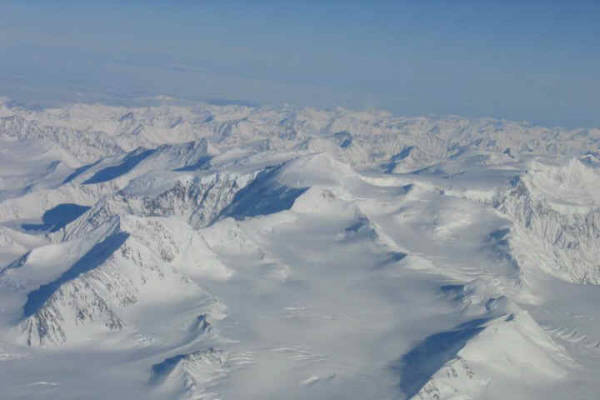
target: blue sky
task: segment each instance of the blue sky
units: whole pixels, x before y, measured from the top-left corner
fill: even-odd
[[[262,104],[291,104],[324,107],[343,106],[357,109],[382,108],[401,115],[456,114],[471,117],[486,116],[531,121],[548,125],[600,127],[600,1],[350,1],[130,1],[126,2],[100,1],[0,1],[0,93],[22,103],[43,104],[65,101],[129,101],[134,98],[164,94],[189,100],[236,100]]]

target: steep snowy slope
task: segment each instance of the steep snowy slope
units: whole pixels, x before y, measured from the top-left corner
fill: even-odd
[[[413,399],[435,399],[478,398],[501,399],[506,397],[506,388],[510,387],[510,397],[514,399],[528,399],[532,394],[531,387],[552,385],[565,380],[568,369],[574,367],[572,360],[565,354],[565,350],[553,342],[526,312],[520,311],[487,321],[477,320],[461,325],[453,330],[439,333],[428,337],[417,347],[403,357],[402,369],[415,380],[406,384],[408,393],[418,390]],[[431,368],[431,363],[443,363],[422,387],[423,375],[430,375],[426,368]]]
[[[600,130],[567,130],[489,119],[398,117],[388,113],[244,106],[165,105],[131,108],[82,103],[53,109],[28,110],[0,102],[0,381],[5,399],[21,398],[285,399],[535,399],[594,398],[600,389],[597,378],[600,362],[599,285],[600,281]]]
[[[6,279],[21,281],[32,274],[32,269],[47,271],[54,265],[52,275],[44,277],[46,282],[40,285],[30,281],[22,285],[21,289],[28,292],[23,307],[23,320],[19,325],[23,340],[29,346],[70,343],[80,340],[92,340],[95,331],[134,329],[127,320],[128,308],[133,307],[142,300],[146,303],[159,302],[163,304],[194,298],[201,304],[206,303],[208,307],[214,301],[179,270],[178,258],[182,252],[187,252],[191,237],[195,235],[186,224],[169,222],[151,218],[142,220],[130,216],[123,218],[115,216],[82,238],[51,245],[52,249],[33,250],[19,266],[5,271]],[[42,250],[53,255],[39,254]]]
[[[527,174],[515,180],[511,189],[499,199],[496,207],[514,221],[510,242],[515,255],[521,266],[532,270],[541,269],[558,277],[574,282],[600,284],[600,249],[598,245],[600,238],[600,191],[598,185],[600,181],[600,174],[595,168],[586,166],[576,159],[564,165],[548,165],[535,162],[530,164]]]

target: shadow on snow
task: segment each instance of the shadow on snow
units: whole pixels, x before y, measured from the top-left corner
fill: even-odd
[[[391,369],[400,376],[399,387],[408,399],[414,396],[446,362],[456,357],[456,355],[466,344],[471,339],[484,329],[483,325],[489,319],[476,319],[460,325],[451,330],[438,333],[429,336],[419,343],[411,350],[405,354],[397,361],[392,364]]]
[[[110,257],[126,240],[130,235],[124,232],[120,232],[111,235],[101,242],[97,244],[82,257],[58,278],[50,283],[41,286],[36,290],[29,293],[24,308],[24,317],[26,318],[32,315],[40,309],[43,305],[63,284],[76,278],[82,274],[92,270],[100,265]]]
[[[46,211],[42,217],[42,224],[23,224],[22,228],[29,231],[43,231],[56,232],[70,223],[87,211],[90,207],[69,203],[64,203]]]

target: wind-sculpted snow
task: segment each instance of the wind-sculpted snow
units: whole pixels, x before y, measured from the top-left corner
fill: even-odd
[[[172,387],[171,392],[173,396],[181,395],[185,398],[219,399],[218,393],[210,393],[211,387],[215,385],[220,380],[227,376],[231,363],[230,356],[224,352],[211,348],[205,351],[199,351],[188,354],[181,354],[168,358],[161,362],[152,366],[152,372],[150,382],[154,385],[161,385],[165,391],[164,387],[168,385]]]
[[[179,399],[269,398],[312,399],[532,399],[597,398],[600,330],[597,304],[600,300],[600,130],[543,128],[522,122],[454,117],[398,117],[385,112],[189,104],[166,101],[158,106],[126,107],[85,104],[34,110],[0,104],[0,377],[4,398],[116,398]]]

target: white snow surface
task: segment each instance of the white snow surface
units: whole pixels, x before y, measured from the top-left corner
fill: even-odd
[[[453,117],[399,117],[380,111],[326,110],[266,107],[165,104],[131,108],[85,103],[38,111],[14,106],[0,101],[0,379],[3,399],[436,399],[594,399],[600,391],[600,242],[600,130],[545,128],[521,122]]]

